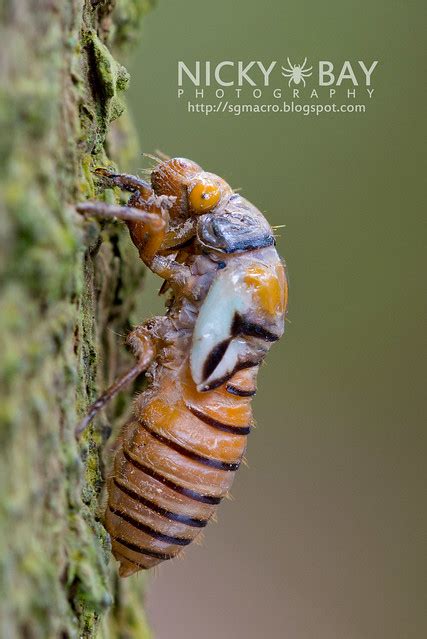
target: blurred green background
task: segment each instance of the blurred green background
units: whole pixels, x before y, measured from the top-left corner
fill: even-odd
[[[130,104],[138,127],[143,150],[189,157],[222,176],[264,211],[273,224],[283,224],[277,246],[287,261],[291,283],[289,319],[285,338],[274,347],[262,371],[255,407],[258,427],[249,440],[249,468],[240,471],[233,490],[234,500],[221,506],[218,524],[209,527],[202,547],[189,548],[184,561],[162,566],[149,585],[149,611],[157,639],[286,637],[290,639],[420,639],[427,636],[427,538],[425,449],[425,337],[424,242],[421,231],[425,185],[425,2],[335,0],[324,5],[313,0],[261,3],[251,0],[201,2],[161,0],[145,20],[143,37],[131,64]],[[206,115],[189,112],[177,98],[177,61],[212,60],[286,60],[287,55],[293,60],[380,60],[373,77],[374,95],[365,114],[296,115],[288,114]],[[159,284],[150,279],[147,314],[163,309],[154,293]],[[131,170],[147,164],[141,159]]]

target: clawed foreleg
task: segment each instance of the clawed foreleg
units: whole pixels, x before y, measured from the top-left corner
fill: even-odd
[[[132,207],[108,204],[100,201],[89,201],[78,204],[76,208],[79,213],[90,215],[100,218],[106,218],[111,219],[115,218],[132,222],[140,222],[147,225],[154,230],[159,231],[165,228],[165,220],[157,213],[152,213]]]

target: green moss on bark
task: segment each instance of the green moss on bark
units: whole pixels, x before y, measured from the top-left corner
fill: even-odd
[[[127,237],[119,224],[86,223],[75,212],[76,201],[102,194],[92,179],[91,168],[119,161],[128,152],[126,132],[130,125],[113,125],[117,135],[112,134],[111,123],[124,112],[121,94],[127,86],[128,74],[111,53],[112,40],[118,45],[130,39],[125,33],[139,23],[146,2],[135,0],[121,3],[72,0],[65,3],[54,0],[5,1],[0,10],[0,276],[0,377],[1,381],[0,426],[0,635],[9,639],[62,637],[148,637],[145,620],[141,607],[143,579],[119,586],[110,553],[110,541],[98,517],[103,483],[103,453],[109,428],[106,417],[88,430],[78,447],[73,430],[90,402],[126,362],[121,336],[129,329],[143,272]],[[120,413],[120,403],[108,410],[110,418]]]

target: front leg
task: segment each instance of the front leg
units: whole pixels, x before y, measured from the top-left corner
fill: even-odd
[[[90,216],[111,219],[116,218],[125,221],[128,225],[132,240],[139,252],[140,257],[149,269],[169,283],[180,287],[184,293],[193,298],[191,284],[192,276],[189,268],[177,262],[172,258],[160,254],[161,249],[168,230],[168,216],[167,209],[170,204],[170,198],[163,196],[149,198],[145,204],[150,211],[130,206],[109,205],[103,202],[85,202],[77,205],[77,209],[80,213]]]
[[[165,238],[167,227],[167,210],[158,205],[155,207],[148,201],[148,207],[158,209],[153,212],[129,206],[110,205],[103,202],[98,201],[96,202],[85,202],[77,205],[77,211],[85,215],[97,217],[103,219],[120,219],[126,222],[129,228],[133,242],[137,246],[141,258],[148,267],[150,268],[154,256],[160,248]]]
[[[97,168],[94,172],[97,177],[98,177],[109,186],[116,186],[123,190],[140,195],[143,199],[147,200],[149,197],[154,195],[151,185],[147,182],[134,175],[126,174],[116,173],[104,168]]]

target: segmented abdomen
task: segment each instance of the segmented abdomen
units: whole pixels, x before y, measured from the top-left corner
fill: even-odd
[[[108,481],[108,504],[106,512],[106,527],[111,536],[113,553],[120,564],[119,575],[127,576],[139,570],[150,568],[164,560],[174,557],[200,533],[212,516],[218,504],[227,493],[244,454],[247,436],[252,426],[251,398],[255,393],[257,366],[239,371],[221,387],[208,392],[197,392],[187,364],[180,372],[162,368],[152,388],[147,389],[137,400],[134,419],[127,425],[115,456],[113,475]]]

